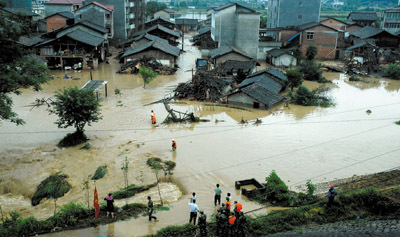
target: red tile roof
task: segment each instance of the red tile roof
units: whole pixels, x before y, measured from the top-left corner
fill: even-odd
[[[49,4],[53,4],[68,5],[82,4],[84,0],[51,0],[49,1],[43,4],[45,4],[45,5]]]

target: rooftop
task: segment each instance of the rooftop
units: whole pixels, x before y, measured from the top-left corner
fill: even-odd
[[[1,9],[5,10],[4,11],[14,14],[23,14],[27,16],[39,16],[39,15],[28,10],[24,8],[10,8],[6,7]]]
[[[149,33],[157,29],[162,31],[176,38],[179,38],[181,36],[180,32],[175,31],[158,24],[139,32],[134,33],[132,36],[134,37],[147,33]]]
[[[285,54],[291,55],[286,52],[286,51],[279,49],[278,49],[275,48],[267,52],[267,54],[273,57],[277,57]]]
[[[175,22],[174,22],[170,20],[160,16],[161,17],[154,18],[146,21],[145,24],[146,24],[159,20],[163,21],[170,24],[175,25]]]
[[[209,53],[211,58],[213,59],[227,54],[233,52],[237,53],[250,59],[252,59],[251,57],[244,52],[240,50],[235,47],[229,46],[224,46],[220,47],[212,50],[211,49]]]
[[[238,88],[242,88],[254,83],[265,88],[274,93],[278,93],[282,90],[283,86],[283,85],[275,80],[269,76],[264,74],[245,79],[243,82],[238,85]]]
[[[385,30],[370,26],[366,26],[358,30],[351,33],[351,35],[362,39],[366,39],[374,36],[379,34],[383,32],[385,32]]]
[[[214,11],[220,11],[233,6],[236,6],[237,9],[241,9],[247,11],[247,12],[251,12],[256,13],[256,11],[247,7],[244,6],[237,3],[230,3],[217,7],[213,8]]]
[[[74,14],[71,12],[63,11],[65,12],[61,12],[55,13],[44,18],[46,19],[53,16],[58,15],[62,16],[68,19],[74,19]]]
[[[155,48],[160,50],[164,52],[173,56],[178,57],[180,53],[180,49],[176,47],[169,44],[163,43],[160,41],[152,41],[147,43],[131,49],[127,50],[121,57],[122,58],[135,54],[139,53],[149,48]]]
[[[270,67],[270,68],[262,70],[259,71],[248,76],[248,78],[256,76],[263,74],[267,74],[274,77],[283,83],[287,82],[288,80],[286,75],[282,72],[272,67]]]
[[[250,97],[270,107],[280,102],[284,99],[284,97],[278,94],[272,92],[260,85],[255,83],[254,83],[250,85],[242,88],[238,91],[241,91]]]
[[[94,5],[106,10],[110,12],[114,11],[114,6],[112,5],[104,5],[94,1],[95,2],[90,2],[90,3],[85,5],[75,11],[80,11],[80,10],[85,8],[91,5]]]
[[[51,0],[43,4],[48,5],[56,4],[63,5],[80,5],[82,4],[84,0]]]
[[[353,21],[376,21],[378,20],[378,16],[377,16],[376,12],[350,12],[347,18]]]
[[[198,23],[198,19],[182,18],[179,18],[175,19],[175,24],[180,25],[197,25]]]

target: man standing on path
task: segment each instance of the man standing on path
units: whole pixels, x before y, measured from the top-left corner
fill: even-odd
[[[214,191],[215,191],[214,202],[215,206],[217,206],[217,201],[219,206],[221,202],[221,195],[222,191],[219,184],[216,184],[216,187]]]
[[[335,190],[333,185],[330,185],[329,191],[327,196],[328,198],[328,207],[329,207],[333,204],[335,196],[337,195],[337,191]]]
[[[153,201],[152,201],[150,196],[148,196],[148,209],[149,221],[151,221],[152,217],[156,222],[157,218],[158,217],[152,216],[152,214],[154,209],[153,205]]]
[[[203,211],[200,211],[200,214],[198,223],[200,231],[200,236],[205,237],[203,236],[207,236],[206,224],[206,220],[207,216],[205,215]]]
[[[193,219],[193,223],[195,225],[196,223],[197,213],[199,209],[196,203],[196,200],[193,200],[193,202],[189,202],[188,204],[190,208],[190,218],[189,223],[191,223]]]

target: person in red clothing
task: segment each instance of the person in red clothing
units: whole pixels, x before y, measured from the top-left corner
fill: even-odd
[[[152,124],[156,124],[156,118],[155,114],[153,110],[151,110],[151,118]]]
[[[242,209],[242,204],[237,202],[236,200],[234,203],[234,211],[236,218],[239,218],[239,213]]]
[[[177,144],[175,140],[173,138],[172,141],[172,150],[175,151],[177,147]]]

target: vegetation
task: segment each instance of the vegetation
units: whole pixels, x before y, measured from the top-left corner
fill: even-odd
[[[396,80],[400,80],[400,65],[394,64],[389,64],[386,70],[389,75],[391,78]]]
[[[288,192],[289,194],[289,190],[288,187],[279,177],[273,169],[268,177],[266,177],[266,182],[265,186],[266,190],[266,194],[265,197],[266,197],[268,201],[274,202],[278,202],[287,201],[289,197]]]
[[[400,120],[398,121],[396,121],[395,124],[400,125]]]
[[[157,73],[156,73],[149,67],[142,66],[139,70],[139,72],[141,76],[143,79],[144,85],[144,89],[147,83],[148,85],[157,75]]]
[[[20,89],[32,87],[36,92],[41,89],[40,85],[48,81],[50,79],[46,77],[47,67],[39,62],[35,57],[31,56],[32,52],[24,47],[22,44],[18,43],[21,37],[29,37],[32,32],[32,26],[29,20],[24,16],[17,14],[11,14],[0,18],[0,41],[1,45],[0,50],[0,79],[1,83],[0,92],[0,119],[2,120],[9,121],[18,125],[23,125],[25,122],[12,110],[13,101],[10,94],[20,95],[21,93]]]
[[[134,184],[130,185],[126,188],[120,189],[120,190],[113,193],[112,195],[114,198],[115,199],[123,199],[134,196],[136,194],[150,189],[156,186],[156,182],[152,184],[141,186],[137,186]]]
[[[286,70],[286,76],[288,77],[288,81],[290,88],[291,86],[291,91],[293,91],[293,88],[300,86],[303,82],[303,74],[297,69],[288,69],[290,70]]]
[[[309,106],[317,106],[328,107],[332,105],[334,105],[334,103],[331,98],[330,98],[326,96],[322,95],[327,89],[328,88],[321,87],[311,91],[306,87],[304,86],[300,86],[294,93],[290,92],[288,94],[289,97],[292,104],[293,103],[298,105]]]
[[[315,45],[311,45],[307,48],[306,52],[306,56],[307,60],[314,60],[315,56],[316,56],[318,51]]]
[[[92,180],[98,180],[104,177],[107,173],[107,167],[105,164],[104,166],[100,166],[96,169],[95,173],[92,178]]]
[[[146,164],[153,168],[153,169],[160,168],[166,173],[164,174],[172,174],[171,170],[172,171],[175,168],[176,164],[175,162],[171,161],[164,161],[157,157],[150,157],[146,162]]]
[[[146,19],[147,18],[154,18],[154,13],[155,13],[168,7],[167,6],[165,3],[161,3],[154,1],[150,1],[146,3],[145,12]]]
[[[316,62],[313,60],[302,60],[299,65],[299,71],[304,74],[303,75],[304,80],[315,81],[322,83],[327,82],[326,78],[322,77],[321,64]]]

